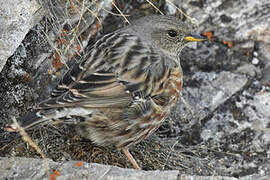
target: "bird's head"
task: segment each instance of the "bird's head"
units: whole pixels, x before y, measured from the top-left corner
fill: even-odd
[[[185,46],[186,44],[190,42],[207,40],[207,38],[198,34],[194,33],[194,29],[190,22],[189,24],[176,17],[172,16],[158,15],[153,15],[151,16],[147,16],[134,21],[131,26],[133,30],[140,34],[141,37],[150,42],[154,46],[160,49],[160,51],[164,53],[169,56],[179,57],[181,51]]]

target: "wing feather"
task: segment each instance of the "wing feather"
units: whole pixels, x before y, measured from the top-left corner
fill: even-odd
[[[151,77],[156,71],[165,72],[164,68],[160,70],[155,70],[155,68],[159,68],[157,64],[163,64],[164,59],[157,55],[158,53],[153,50],[149,45],[142,41],[136,36],[121,32],[115,32],[105,36],[95,43],[90,49],[81,62],[74,64],[72,68],[67,72],[52,93],[51,98],[43,102],[39,106],[39,108],[66,107],[74,106],[97,107],[124,107],[129,105],[137,92],[144,93],[145,96],[150,95],[153,82],[160,77],[155,78]],[[162,76],[160,72],[158,76]]]

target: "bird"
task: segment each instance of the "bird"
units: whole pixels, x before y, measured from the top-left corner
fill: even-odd
[[[180,63],[180,54],[183,48],[190,42],[207,40],[206,37],[195,32],[191,23],[185,22],[179,18],[174,16],[160,15],[150,15],[135,20],[128,25],[113,32],[107,34],[98,39],[94,44],[86,48],[86,50],[80,61],[76,62],[63,76],[63,77],[47,99],[41,102],[35,110],[24,115],[16,119],[18,123],[22,128],[27,129],[34,127],[38,124],[52,122],[61,119],[75,119],[76,131],[83,137],[89,139],[99,146],[113,146],[124,153],[135,169],[141,169],[129,151],[130,147],[136,144],[150,135],[162,124],[179,98],[183,83],[183,72]],[[12,132],[17,132],[18,128],[14,123],[6,126],[6,130]]]

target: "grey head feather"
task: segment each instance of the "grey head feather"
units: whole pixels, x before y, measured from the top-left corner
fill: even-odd
[[[182,50],[188,42],[184,40],[184,37],[189,35],[195,30],[191,23],[189,24],[176,17],[172,16],[156,15],[150,15],[152,16],[147,16],[134,21],[128,28],[134,32],[145,41],[151,44],[153,47],[158,48],[161,53],[172,58],[178,58]],[[171,36],[170,31],[175,33],[173,37]]]

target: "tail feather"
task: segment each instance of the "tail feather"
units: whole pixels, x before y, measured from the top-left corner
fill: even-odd
[[[68,118],[75,116],[79,116],[81,117],[91,115],[91,110],[82,108],[76,108],[72,107],[74,108],[67,108],[49,109],[45,109],[32,112],[26,114],[16,119],[20,127],[22,127],[24,129],[28,129],[35,126],[48,121],[53,120],[58,120],[62,118]],[[18,129],[14,123],[13,124],[7,125],[4,129],[10,132],[14,132],[18,131]],[[71,122],[73,121],[68,121]]]
[[[40,113],[40,111],[35,111],[37,112],[31,112],[24,115],[16,119],[16,120],[20,127],[24,128],[22,129],[27,129],[31,127],[35,126],[44,122],[47,120],[49,120],[46,116],[42,116]],[[4,128],[8,131],[13,132],[18,131],[18,130],[17,126],[13,123],[13,124],[8,125]]]

